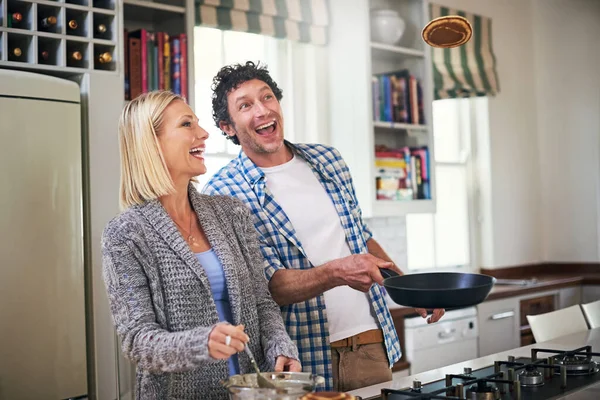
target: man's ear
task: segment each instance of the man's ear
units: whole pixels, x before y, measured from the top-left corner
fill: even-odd
[[[219,124],[220,129],[224,132],[229,136],[235,136],[236,134],[231,124],[228,123],[224,121],[220,121]]]

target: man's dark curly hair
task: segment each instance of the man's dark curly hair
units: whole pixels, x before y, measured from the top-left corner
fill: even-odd
[[[235,64],[223,67],[213,79],[212,86],[212,99],[213,119],[217,127],[220,128],[219,123],[223,121],[233,126],[228,109],[227,97],[230,92],[236,89],[242,84],[248,81],[256,79],[263,81],[268,85],[279,102],[283,96],[282,91],[271,77],[269,73],[266,65],[256,64],[252,61],[248,61],[243,65],[239,64]],[[230,136],[223,132],[222,133],[235,144],[241,144],[236,136]]]

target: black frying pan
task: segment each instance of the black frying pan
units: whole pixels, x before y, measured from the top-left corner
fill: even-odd
[[[435,273],[421,273],[405,275],[399,275],[394,271],[383,268],[379,270],[384,278],[383,285],[393,301],[400,305],[409,307],[431,309],[442,308],[447,310],[467,307],[479,304],[485,300],[495,283],[496,279],[490,276],[480,274],[443,272]]]

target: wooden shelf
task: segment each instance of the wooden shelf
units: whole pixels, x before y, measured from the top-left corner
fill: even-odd
[[[435,201],[430,199],[424,199],[422,200],[409,200],[405,201],[387,200],[375,200],[373,207],[373,217],[385,217],[402,216],[408,214],[412,214],[435,213]]]
[[[420,125],[404,123],[391,122],[379,121],[374,121],[372,125],[376,128],[379,128],[399,130],[416,131],[420,131],[427,132],[429,127],[426,125]]]
[[[381,43],[371,42],[370,45],[374,56],[381,57],[396,57],[399,55],[401,55],[419,58],[425,58],[425,51],[411,48],[396,46],[389,45]]]
[[[141,0],[124,0],[124,4],[126,5],[157,10],[164,11],[181,14],[186,14],[186,8],[182,6],[171,5],[167,4],[157,3]]]

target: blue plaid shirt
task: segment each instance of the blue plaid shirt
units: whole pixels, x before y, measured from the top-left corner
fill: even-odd
[[[238,197],[252,210],[255,227],[258,232],[262,251],[265,258],[265,274],[269,280],[278,269],[308,269],[313,267],[306,255],[291,223],[266,186],[264,173],[241,150],[239,155],[212,177],[203,190],[207,194],[217,194]],[[367,242],[373,235],[362,219],[362,213],[356,197],[349,169],[336,149],[322,145],[306,144],[293,144],[286,142],[293,152],[306,160],[329,195],[337,211],[352,254],[368,253]],[[333,389],[329,335],[324,296],[321,295],[303,302],[282,307],[283,318],[291,339],[297,344],[303,368],[325,378],[327,391]],[[368,293],[384,336],[390,367],[401,358],[401,350],[393,322],[380,286],[374,283]]]

